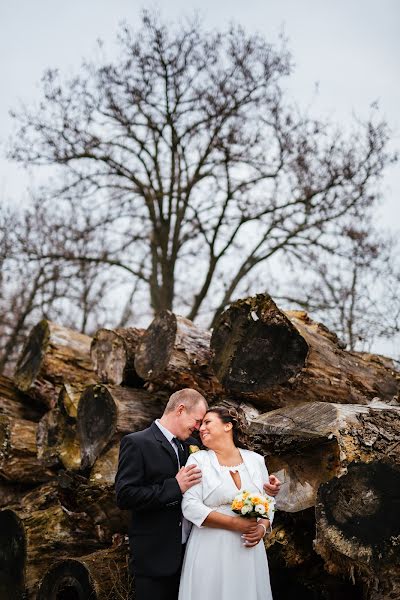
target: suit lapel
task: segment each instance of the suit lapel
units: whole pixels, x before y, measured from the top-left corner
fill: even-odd
[[[171,459],[177,471],[178,471],[178,460],[175,452],[168,440],[161,431],[155,422],[151,423],[151,429],[155,438],[160,444],[163,449],[167,452]]]

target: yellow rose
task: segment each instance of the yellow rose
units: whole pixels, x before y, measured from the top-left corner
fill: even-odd
[[[189,445],[189,454],[192,454],[200,450],[200,448],[196,445]]]

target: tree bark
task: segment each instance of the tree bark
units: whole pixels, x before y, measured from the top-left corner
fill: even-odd
[[[38,582],[51,564],[58,558],[65,556],[79,556],[88,552],[101,548],[103,544],[99,539],[98,532],[88,517],[83,514],[74,514],[65,510],[60,504],[50,501],[50,505],[43,504],[40,510],[25,508],[17,511],[6,509],[0,512],[0,528],[2,540],[2,561],[0,575],[0,581],[6,581],[9,576],[6,574],[12,573],[13,580],[18,590],[25,589],[28,598],[35,598]],[[15,598],[11,595],[5,597]]]
[[[396,598],[395,592],[399,593],[400,557],[399,543],[400,535],[399,507],[400,503],[400,464],[392,464],[379,461],[374,461],[367,464],[350,464],[347,473],[320,486],[316,507],[316,518],[317,530],[315,548],[325,561],[325,568],[330,572],[359,577],[366,584],[367,598]]]
[[[141,387],[144,383],[142,378],[137,375],[134,365],[135,354],[141,339],[145,331],[144,329],[130,328],[121,328],[113,330],[105,329],[99,329],[93,338],[91,346],[91,356],[93,365],[100,382],[116,385],[123,384],[134,387]]]
[[[280,493],[277,498],[277,506],[281,511],[296,512],[314,506],[318,489],[321,484],[345,472],[348,465],[354,461],[368,463],[373,460],[389,460],[393,462],[400,462],[400,408],[379,402],[373,402],[370,406],[334,404],[319,402],[305,403],[275,410],[261,415],[250,423],[250,437],[252,448],[268,457],[266,461],[270,472],[274,472],[283,483]]]
[[[211,399],[216,397],[222,393],[223,389],[213,373],[210,364],[210,333],[199,328],[187,319],[176,315],[170,311],[164,310],[157,315],[145,333],[136,352],[135,361],[135,369],[139,376],[152,383],[155,388],[166,388],[172,391],[188,387],[193,388]]]
[[[58,482],[63,505],[70,510],[77,512],[84,511],[89,515],[95,525],[101,526],[107,539],[111,538],[114,533],[127,533],[130,517],[129,511],[121,511],[116,504],[114,482],[118,464],[119,444],[114,444],[97,459],[88,478],[69,471],[63,471],[59,473]]]
[[[29,420],[32,421],[39,421],[44,412],[43,409],[38,406],[33,399],[19,390],[11,379],[5,376],[0,374],[0,414],[16,418]]]
[[[67,598],[98,600],[124,599],[133,598],[133,583],[128,571],[128,544],[122,544],[114,548],[105,549],[79,558],[68,558],[58,561],[48,569],[40,585],[37,600],[43,600]]]
[[[37,483],[49,480],[50,478],[54,477],[54,472],[47,465],[43,464],[37,456],[37,444],[36,440],[38,427],[37,423],[5,416],[0,416],[0,476],[5,479],[11,481],[25,483]]]
[[[21,391],[28,392],[49,409],[55,406],[61,385],[65,382],[71,385],[88,385],[97,381],[92,365],[90,355],[90,337],[59,325],[47,320],[41,320],[32,330],[19,357],[14,377],[16,385]]]
[[[269,296],[265,294],[234,302],[218,319],[211,338],[212,362],[215,374],[226,390],[238,397],[242,397],[262,407],[269,409],[307,400],[341,403],[366,404],[376,396],[385,401],[390,401],[399,394],[400,376],[389,359],[363,353],[345,351],[337,337],[321,324],[314,322],[303,311],[282,312]]]
[[[78,406],[77,426],[79,441],[81,449],[81,464],[84,469],[93,465],[95,460],[113,439],[118,439],[124,434],[143,429],[151,424],[153,420],[161,416],[168,398],[165,392],[150,393],[146,390],[96,384],[88,387],[83,393]]]

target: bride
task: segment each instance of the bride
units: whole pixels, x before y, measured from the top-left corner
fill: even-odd
[[[182,571],[179,593],[179,600],[248,600],[272,600],[266,552],[262,540],[271,525],[273,514],[271,509],[267,519],[257,519],[244,518],[234,513],[230,508],[233,498],[242,490],[263,495],[263,483],[268,481],[268,473],[262,456],[245,448],[243,438],[245,419],[235,408],[213,407],[206,413],[200,428],[200,434],[203,445],[209,448],[190,455],[187,465],[194,464],[200,467],[202,472],[202,481],[186,491],[183,497],[182,506],[183,515],[194,524],[187,545]]]

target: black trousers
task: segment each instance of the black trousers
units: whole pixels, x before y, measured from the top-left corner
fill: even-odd
[[[140,575],[134,575],[134,600],[177,600],[178,598],[181,570],[186,544],[184,544],[182,548],[182,557],[181,566],[175,575],[160,577],[152,577]]]
[[[179,591],[180,573],[180,569],[175,575],[164,577],[156,577],[136,576],[134,580],[134,600],[177,600]]]

